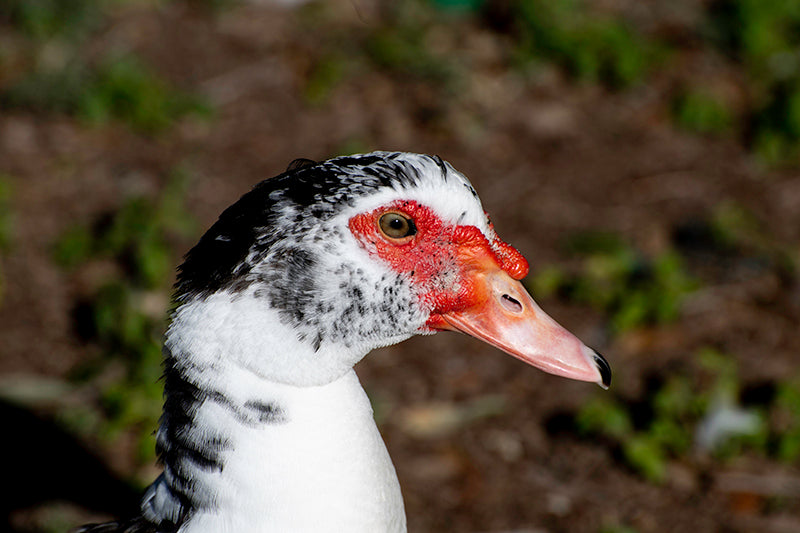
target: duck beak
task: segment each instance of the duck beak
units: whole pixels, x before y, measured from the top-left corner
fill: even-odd
[[[448,326],[441,328],[460,331],[482,340],[539,369],[552,374],[577,380],[597,383],[604,388],[609,388],[611,381],[611,368],[607,361],[598,353],[587,346],[548,316],[535,302],[521,283],[499,268],[487,270],[477,269],[468,274],[473,284],[470,299],[473,303],[464,309],[442,313],[441,317]]]

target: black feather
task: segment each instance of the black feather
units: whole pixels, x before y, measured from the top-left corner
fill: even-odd
[[[396,158],[401,154],[390,153],[381,155],[349,156],[336,158],[317,164],[291,164],[287,172],[261,182],[222,213],[218,220],[202,237],[196,246],[190,250],[179,268],[175,294],[179,302],[204,297],[223,289],[243,290],[256,280],[249,275],[258,260],[264,257],[277,241],[296,235],[312,224],[317,224],[331,218],[344,206],[351,205],[357,197],[374,194],[386,187],[402,187],[415,185],[420,179],[418,169]],[[277,223],[287,213],[293,213],[292,219]]]
[[[302,168],[308,167],[309,166],[313,166],[319,163],[311,159],[303,158],[297,158],[290,163],[287,167],[286,172],[288,172]]]
[[[139,517],[128,521],[118,521],[95,524],[88,524],[72,530],[70,533],[172,533],[178,530],[174,525],[170,528],[159,527],[143,518]]]

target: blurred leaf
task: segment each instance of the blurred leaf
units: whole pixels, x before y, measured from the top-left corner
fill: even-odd
[[[738,395],[739,383],[736,360],[730,356],[710,347],[705,347],[699,350],[696,357],[703,369],[707,370],[711,374],[713,383],[713,396],[718,398],[723,397],[730,399],[734,398]]]
[[[12,205],[12,199],[13,189],[11,177],[0,173],[0,252],[7,250],[10,247],[12,239],[12,228],[13,224],[12,215],[13,210]]]
[[[367,34],[362,48],[371,62],[380,68],[408,78],[436,84],[438,91],[449,92],[458,78],[457,57],[441,53],[429,46],[428,37],[438,28],[442,27],[440,15],[426,2],[411,1],[407,2],[387,3],[384,24],[377,26]]]
[[[420,28],[400,28],[384,28],[371,36],[366,43],[366,49],[372,61],[380,67],[405,75],[424,80],[440,83],[448,83],[452,81],[455,73],[452,65],[445,59],[434,56],[424,44],[424,31]]]
[[[102,405],[105,417],[96,430],[112,439],[123,431],[139,428],[142,441],[138,449],[150,451],[141,457],[149,463],[152,459],[152,433],[161,411],[162,386],[159,382],[162,358],[161,347],[173,265],[176,261],[169,240],[171,236],[182,235],[194,230],[195,223],[183,205],[187,178],[184,172],[178,171],[172,174],[159,198],[133,197],[126,202],[102,224],[93,225],[92,230],[80,226],[67,230],[55,246],[55,254],[61,265],[71,267],[97,259],[116,262],[120,267],[116,279],[108,281],[96,290],[87,306],[85,333],[103,352],[108,361],[115,360],[122,364],[122,375],[102,389]],[[92,379],[103,366],[77,377],[83,381]]]
[[[775,400],[776,410],[776,417],[778,421],[777,433],[777,446],[776,455],[780,460],[791,463],[796,462],[800,457],[800,380],[792,379],[779,384]]]
[[[136,58],[132,55],[104,62],[93,74],[90,86],[77,104],[77,113],[91,122],[103,123],[112,118],[120,119],[139,131],[153,133],[166,129],[178,118],[191,113],[208,115],[211,109],[198,98],[175,91]]]
[[[583,267],[579,272],[565,273],[551,267],[542,269],[531,284],[545,295],[556,293],[568,299],[589,304],[608,315],[614,331],[619,332],[649,324],[669,323],[678,317],[681,305],[686,295],[697,288],[697,283],[688,273],[680,255],[673,251],[666,251],[653,258],[648,258],[622,242],[617,236],[607,234],[590,232],[576,236],[569,240],[568,248],[572,253],[584,256]]]
[[[541,269],[535,274],[530,282],[533,292],[536,297],[541,297],[546,298],[554,295],[561,287],[565,285],[567,275],[559,268],[555,266],[548,266]]]
[[[343,59],[335,55],[331,54],[318,59],[315,63],[306,81],[304,91],[304,95],[307,101],[313,105],[317,105],[324,102],[338,83],[345,77],[347,66],[347,62]]]
[[[577,78],[593,82],[600,82],[612,87],[626,87],[641,80],[662,54],[661,47],[656,41],[647,39],[633,31],[622,21],[594,13],[582,2],[575,0],[516,0],[513,4],[520,53],[524,56],[539,57],[556,62]]]
[[[719,0],[711,4],[709,12],[709,24],[718,46],[730,54],[746,70],[746,86],[752,102],[748,110],[747,125],[752,146],[767,163],[776,164],[788,161],[797,164],[800,151],[800,58],[797,53],[800,43],[800,4],[794,0]]]
[[[664,481],[666,473],[667,460],[662,447],[655,439],[647,435],[641,434],[637,434],[622,443],[623,453],[628,463],[647,479],[652,482],[660,483]]]
[[[12,189],[12,184],[11,177],[0,173],[0,304],[3,299],[5,284],[2,261],[3,252],[7,251],[11,247],[12,241],[13,222],[12,217],[13,210],[11,205]]]
[[[116,59],[108,59],[94,68],[80,63],[70,63],[59,70],[36,70],[0,93],[0,107],[29,109],[34,111],[65,113],[78,116],[93,124],[101,124],[114,120],[121,120],[134,129],[143,133],[152,134],[165,130],[178,119],[190,114],[205,116],[210,115],[210,107],[198,97],[183,93],[174,89],[134,56],[127,56]]]
[[[688,425],[691,421],[685,421],[666,416],[659,416],[654,420],[649,429],[648,434],[652,436],[653,442],[656,443],[666,451],[675,456],[681,457],[690,450],[692,443],[692,428]]]
[[[107,2],[100,0],[4,0],[0,5],[0,22],[4,21],[31,37],[40,40],[57,36],[76,37],[86,33],[99,25],[103,18],[103,7]]]
[[[684,91],[680,94],[673,105],[673,114],[678,125],[688,130],[705,134],[723,134],[731,131],[735,121],[735,117],[725,104],[717,97],[701,89]]]
[[[583,434],[600,434],[621,441],[633,434],[633,426],[629,415],[622,405],[603,396],[602,398],[595,397],[592,401],[584,405],[576,416],[576,423],[579,431]]]
[[[54,246],[54,257],[57,263],[62,267],[70,269],[85,262],[91,257],[94,252],[94,242],[93,237],[88,228],[81,226],[74,226],[63,233]]]
[[[588,255],[597,254],[612,255],[623,252],[628,249],[621,237],[617,234],[609,232],[597,231],[583,231],[570,236],[566,243],[565,247],[568,252],[578,255]]]
[[[0,93],[0,106],[7,108],[19,108],[33,110],[41,112],[74,113],[84,92],[88,90],[89,81],[89,75],[85,66],[73,64],[69,64],[60,70],[35,70]]]
[[[652,402],[656,417],[673,418],[683,418],[687,416],[698,417],[701,413],[703,408],[698,403],[698,396],[692,389],[691,383],[683,375],[678,376],[671,376],[653,395]]]
[[[727,247],[756,249],[761,248],[766,239],[762,232],[759,224],[755,217],[740,204],[729,201],[725,201],[715,206],[711,218],[711,229],[715,241]]]
[[[213,14],[218,14],[224,11],[232,9],[244,3],[243,0],[186,0],[189,4],[198,6],[205,9],[210,10]]]
[[[757,406],[740,406],[740,386],[735,358],[711,348],[705,348],[696,353],[697,372],[679,372],[669,375],[665,381],[646,388],[640,398],[630,400],[604,395],[595,397],[581,407],[574,417],[575,427],[581,435],[589,437],[603,436],[621,449],[624,462],[648,480],[659,483],[665,480],[668,461],[677,458],[690,461],[692,451],[706,452],[717,461],[749,454],[769,454],[787,461],[795,460],[800,452],[800,390],[796,381],[788,380],[779,384],[775,397],[765,396],[764,403]]]
[[[449,12],[477,12],[482,8],[486,0],[430,0],[431,4],[438,9]]]

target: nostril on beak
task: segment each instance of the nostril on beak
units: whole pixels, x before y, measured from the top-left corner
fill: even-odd
[[[501,303],[506,310],[517,315],[523,311],[523,307],[521,303],[517,300],[511,296],[507,294],[503,294],[500,300]]]

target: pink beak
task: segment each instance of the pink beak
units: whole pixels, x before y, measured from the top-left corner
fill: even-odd
[[[476,268],[469,275],[474,284],[476,303],[462,310],[442,313],[441,318],[453,329],[463,332],[482,340],[535,367],[552,374],[578,380],[598,383],[602,388],[609,388],[611,381],[611,368],[606,360],[553,320],[537,305],[521,283],[499,268],[486,270]]]

